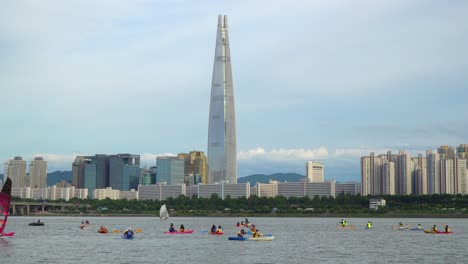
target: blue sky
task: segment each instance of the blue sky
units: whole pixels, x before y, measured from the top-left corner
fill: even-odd
[[[41,154],[49,161],[49,170],[70,169],[74,154],[129,153],[141,154],[148,165],[154,165],[156,155],[206,149],[209,100],[217,18],[218,14],[228,14],[235,95],[239,159],[239,177],[254,173],[293,172],[304,173],[306,160],[323,160],[326,166],[326,179],[359,180],[359,157],[367,152],[405,149],[415,154],[445,144],[456,145],[468,142],[467,100],[468,96],[468,1],[262,1],[182,1],[6,1],[0,9],[0,160],[5,161],[19,154],[28,159]]]

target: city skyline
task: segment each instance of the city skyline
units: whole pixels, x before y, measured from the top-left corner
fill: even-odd
[[[64,3],[49,2],[35,3],[7,2],[0,12],[0,69],[0,89],[3,99],[0,108],[2,121],[0,163],[21,155],[27,162],[38,155],[47,160],[49,170],[70,170],[75,155],[91,155],[95,153],[141,153],[142,164],[155,165],[156,156],[196,150],[207,151],[206,134],[213,51],[213,21],[220,12],[229,15],[230,21],[232,43],[236,106],[239,177],[255,173],[292,172],[305,173],[304,162],[311,160],[323,161],[329,178],[345,181],[360,179],[359,158],[371,152],[382,153],[389,149],[396,153],[402,148],[412,155],[446,144],[455,146],[467,141],[468,122],[464,117],[467,78],[468,12],[468,3],[460,2],[438,3],[395,1],[364,1],[349,3],[342,1],[297,1],[293,3],[257,1],[246,3],[210,2],[190,3],[116,3],[83,1]]]

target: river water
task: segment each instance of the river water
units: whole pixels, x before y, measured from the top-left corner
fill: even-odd
[[[468,221],[464,219],[437,219],[433,218],[413,219],[376,219],[348,218],[348,223],[357,226],[354,231],[337,229],[336,224],[341,220],[336,218],[273,218],[253,217],[248,219],[263,233],[272,233],[276,239],[269,242],[243,241],[229,241],[228,236],[235,235],[238,230],[234,225],[243,218],[177,217],[161,222],[155,217],[91,217],[87,218],[71,217],[45,217],[41,219],[46,225],[42,227],[31,227],[27,224],[38,219],[31,217],[9,217],[7,231],[16,231],[14,238],[0,238],[0,263],[167,263],[315,263],[468,263]],[[390,228],[399,221],[414,226],[420,224],[426,229],[436,223],[440,230],[447,223],[455,234],[447,235],[435,235],[417,231],[403,231]],[[95,231],[101,224],[111,230],[131,227],[135,230],[139,228],[143,232],[135,234],[135,240],[123,240],[119,234],[100,234]],[[181,223],[188,229],[195,229],[192,235],[163,235],[172,221],[178,227]],[[222,236],[214,236],[201,232],[210,228],[213,224],[222,226],[226,233]],[[91,225],[89,230],[79,230],[80,221],[90,220]],[[367,231],[363,228],[369,219],[374,223],[373,229]]]

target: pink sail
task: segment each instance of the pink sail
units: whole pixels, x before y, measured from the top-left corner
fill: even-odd
[[[0,193],[0,236],[4,235],[8,235],[2,232],[4,231],[7,221],[7,217],[8,218],[11,199],[11,194],[12,182],[10,178],[7,178],[1,192]],[[10,233],[7,234],[9,235]]]

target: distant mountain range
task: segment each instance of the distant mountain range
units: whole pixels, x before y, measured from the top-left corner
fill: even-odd
[[[264,174],[255,174],[239,178],[238,179],[238,183],[250,182],[251,186],[252,186],[257,182],[263,183],[267,183],[271,180],[282,182],[298,182],[306,176],[295,173],[276,173],[268,175]],[[48,173],[47,180],[47,186],[51,186],[63,180],[68,182],[72,182],[72,171],[56,171],[54,172]],[[3,174],[0,174],[0,178],[3,179]]]
[[[250,182],[251,186],[254,186],[256,182],[264,183],[268,183],[271,179],[272,180],[280,182],[298,182],[306,176],[295,173],[276,173],[274,174],[269,175],[263,174],[255,174],[239,178],[238,179],[238,183],[241,183]]]

